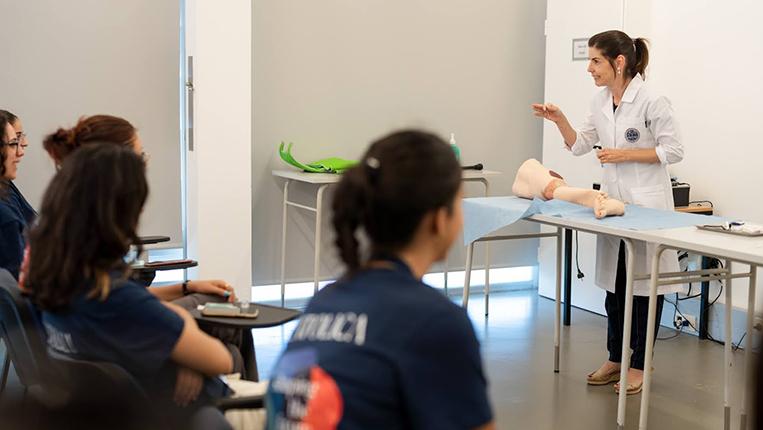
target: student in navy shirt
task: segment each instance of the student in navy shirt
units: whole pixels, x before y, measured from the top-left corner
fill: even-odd
[[[43,146],[57,167],[83,148],[95,145],[115,145],[130,149],[146,161],[148,158],[144,150],[143,143],[136,128],[126,119],[110,115],[93,115],[80,118],[72,128],[61,127],[44,138]],[[233,287],[223,280],[189,280],[182,283],[158,287],[148,286],[148,292],[154,295],[161,300],[173,303],[187,310],[196,309],[198,305],[210,302],[235,301],[236,297]],[[227,345],[234,357],[234,369],[246,379],[253,379],[256,374],[256,369],[250,369],[245,366],[245,360],[241,353],[243,346],[241,329],[211,327],[205,329],[212,335],[222,340]],[[248,362],[253,364],[253,359]]]
[[[161,413],[181,417],[189,415],[193,408],[225,394],[225,386],[215,376],[231,372],[233,363],[230,352],[220,341],[202,332],[188,312],[178,306],[160,301],[142,286],[128,280],[129,268],[123,258],[132,243],[136,243],[139,217],[148,193],[144,162],[131,149],[115,145],[95,145],[82,149],[65,161],[51,182],[44,196],[38,222],[30,232],[29,270],[26,287],[33,301],[41,311],[49,347],[61,353],[83,359],[116,363],[133,375],[149,394]]]
[[[26,230],[35,219],[36,213],[12,181],[17,177],[19,163],[24,156],[27,145],[26,135],[23,130],[23,126],[19,118],[7,111],[0,109],[0,165],[0,266],[9,271],[18,280],[26,244],[25,235]]]
[[[128,121],[119,117],[108,115],[94,115],[80,118],[74,127],[68,128],[61,127],[43,139],[43,146],[50,156],[56,166],[60,166],[66,159],[81,148],[92,145],[112,144],[129,148],[146,160],[148,158],[144,150],[142,141],[135,127]],[[216,300],[224,299],[233,302],[235,298],[234,290],[227,282],[220,280],[196,280],[181,284],[176,284],[157,288],[149,287],[149,291],[162,300],[169,301],[181,300],[188,303],[187,307],[184,303],[177,303],[187,308],[192,308],[211,299]],[[193,297],[183,298],[190,293],[199,293],[205,295],[204,300],[192,300]]]
[[[333,221],[339,253],[348,270],[339,281],[323,289],[310,302],[273,373],[267,397],[268,429],[307,428],[334,429],[493,429],[494,425],[477,339],[466,312],[420,280],[433,263],[443,259],[462,228],[461,191],[461,168],[451,148],[437,136],[419,131],[403,131],[386,136],[372,145],[358,166],[346,172],[338,186],[333,203]],[[360,250],[360,232],[368,239],[370,250]]]

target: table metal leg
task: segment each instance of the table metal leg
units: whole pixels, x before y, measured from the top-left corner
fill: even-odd
[[[571,291],[572,271],[571,267],[572,263],[572,229],[564,229],[564,291],[563,325],[567,326],[571,326]]]
[[[644,370],[643,381],[643,386],[639,424],[639,429],[643,430],[647,428],[652,368],[654,345],[656,317],[657,294],[657,290],[659,278],[660,258],[666,249],[663,245],[658,245],[654,253],[651,270],[647,327]],[[620,381],[621,394],[627,391],[627,382]],[[629,324],[630,315],[626,315],[625,324]],[[625,343],[623,338],[623,345],[629,345]],[[632,281],[632,271],[630,280]]]
[[[732,280],[732,264],[730,260],[726,260],[726,265],[727,273],[725,289],[725,328],[724,351],[724,359],[725,363],[724,370],[724,430],[730,430],[730,411],[730,381],[732,374],[733,360],[732,345],[733,341],[732,336],[732,296],[731,292]]]
[[[490,279],[490,245],[488,241],[485,245],[485,283],[484,287],[485,295],[485,316],[488,316],[489,310]],[[479,181],[483,183],[485,190],[484,197],[488,197],[490,189],[488,180],[483,178]]]
[[[745,352],[744,385],[741,405],[740,430],[746,430],[747,426],[747,411],[753,409],[751,400],[753,387],[753,377],[754,371],[753,366],[754,360],[752,354],[752,344],[754,320],[755,296],[757,266],[751,264],[749,275],[748,305],[747,316]]]
[[[562,257],[563,235],[563,228],[557,228],[556,253],[556,273],[555,296],[555,315],[554,338],[554,372],[558,374],[560,366],[560,343],[561,321],[561,299]]]
[[[319,186],[316,197],[315,228],[315,241],[314,264],[314,272],[313,276],[314,286],[314,294],[318,292],[319,284],[319,271],[321,248],[322,226],[323,193],[328,186],[327,184]]]
[[[632,314],[633,292],[634,270],[634,249],[633,242],[629,239],[623,239],[626,250],[626,285],[624,311],[624,322],[622,338],[621,364],[620,379],[620,392],[618,397],[617,424],[618,429],[624,429],[627,397],[628,377],[628,373],[631,353],[630,342],[632,327]]]
[[[709,305],[709,289],[710,281],[701,282],[700,297],[700,301],[699,328],[698,335],[700,339],[708,339]],[[701,270],[710,269],[710,258],[706,256],[701,256]]]
[[[285,271],[286,249],[287,222],[288,208],[288,197],[289,185],[291,181],[287,179],[284,184],[283,197],[282,222],[281,249],[280,277],[281,289],[281,305],[283,308],[285,301]]]
[[[489,275],[490,269],[490,256],[489,243],[485,243],[485,255],[486,259],[485,266],[485,285],[484,289],[485,295],[485,315],[487,318],[489,311],[489,306],[490,284],[490,279]]]
[[[467,248],[464,282],[462,297],[462,306],[467,309],[468,305],[469,295],[470,289],[470,282],[471,274],[473,259],[474,246],[474,242],[471,242]]]

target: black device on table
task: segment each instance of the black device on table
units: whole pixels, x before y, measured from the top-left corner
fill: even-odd
[[[674,205],[677,207],[681,207],[688,206],[690,202],[690,185],[687,183],[682,183],[675,180],[671,179],[672,190],[674,201]]]

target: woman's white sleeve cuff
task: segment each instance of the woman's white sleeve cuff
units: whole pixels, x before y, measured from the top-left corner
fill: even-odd
[[[660,146],[659,145],[655,147],[655,151],[658,158],[661,164],[666,165],[664,164],[669,164],[665,150]]]

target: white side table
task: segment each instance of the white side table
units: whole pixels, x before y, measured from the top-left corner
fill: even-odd
[[[288,207],[291,206],[315,213],[315,243],[313,269],[314,292],[318,292],[319,280],[319,269],[321,250],[320,246],[322,234],[323,198],[324,193],[328,186],[338,183],[341,179],[341,175],[335,174],[309,173],[293,170],[274,170],[271,175],[285,179],[283,190],[283,203],[280,276],[281,284],[281,305],[284,306],[285,295],[286,236],[287,232]],[[302,204],[289,200],[289,186],[293,182],[318,185],[316,192],[316,202],[314,207]],[[493,171],[486,171],[464,170],[463,175],[463,182],[479,182],[483,184],[485,189],[485,196],[489,196],[489,185],[488,178],[501,175],[501,172]],[[448,263],[446,258],[445,265],[445,291],[447,295],[448,277]],[[489,268],[489,251],[486,246],[486,268]],[[486,270],[486,287],[488,289],[489,277]]]

